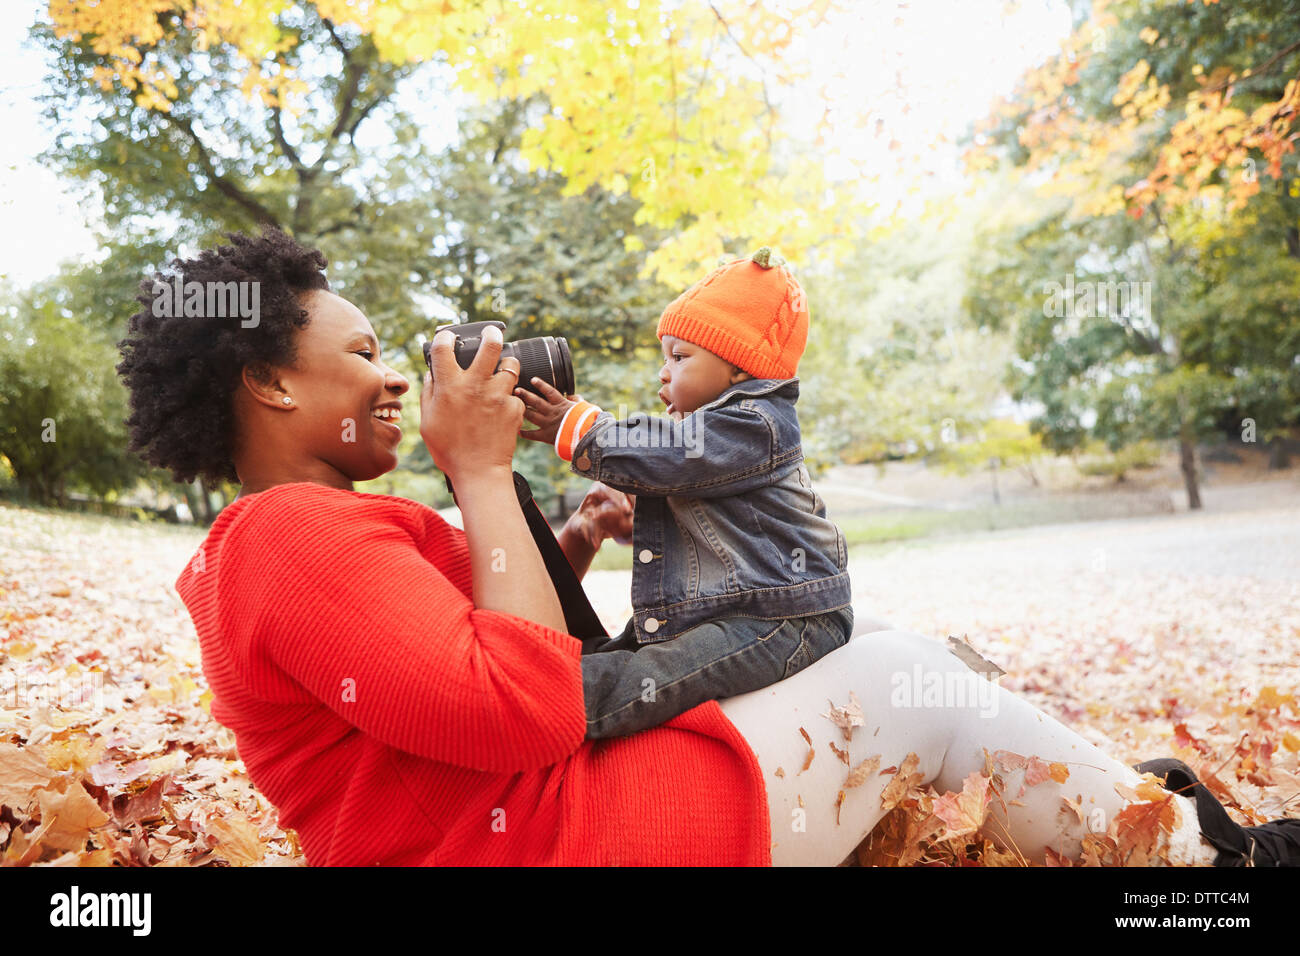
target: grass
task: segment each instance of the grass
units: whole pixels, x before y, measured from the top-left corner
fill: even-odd
[[[632,546],[617,545],[612,541],[606,541],[596,554],[589,569],[595,571],[630,571],[633,564]]]
[[[16,532],[22,529],[65,532],[71,530],[82,532],[115,533],[128,529],[139,529],[154,533],[184,538],[202,537],[207,529],[191,524],[174,524],[145,514],[138,519],[30,504],[0,498],[0,528]]]
[[[913,509],[849,515],[836,520],[851,546],[905,540],[932,536],[993,531],[1051,524],[1114,519],[1172,512],[1173,506],[1168,496],[1161,493],[1123,493],[1125,494],[1056,496],[1020,500],[999,505],[985,505],[963,510]]]

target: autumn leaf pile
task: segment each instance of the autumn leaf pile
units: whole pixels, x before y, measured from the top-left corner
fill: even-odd
[[[302,865],[295,835],[279,827],[275,809],[250,785],[231,735],[211,717],[195,632],[172,583],[204,532],[0,507],[0,861],[5,865]],[[931,635],[957,634],[1008,672],[1000,681],[1127,763],[1171,755],[1188,762],[1239,823],[1300,815],[1300,708],[1295,693],[1300,658],[1300,576],[1217,577],[1156,571],[1122,575],[1105,586],[1033,551],[1062,546],[1048,537],[1030,534],[854,560],[855,601],[894,623]],[[990,809],[1018,795],[1006,792],[1006,771],[1023,770],[1026,787],[1060,779],[1066,768],[1026,755],[994,750],[958,793],[941,794],[921,783],[914,756],[891,768],[867,760],[848,767],[846,749],[831,748],[845,764],[845,790],[888,775],[882,798],[887,814],[855,855],[861,865],[1025,865],[1017,853],[990,840]],[[1049,857],[1049,865],[1143,865],[1160,830],[1172,825],[1166,792],[1150,781],[1129,796],[1135,802],[1103,832],[1087,837],[1081,860]],[[608,571],[589,578],[596,605],[624,611],[627,576]],[[851,701],[839,701],[827,717],[846,734],[856,726]],[[1087,530],[1070,538],[1087,560]]]
[[[233,736],[212,718],[193,625],[171,584],[202,537],[200,532],[33,512],[0,507],[0,862],[4,865],[299,865],[303,862],[294,836],[278,827],[275,810],[252,786],[236,753]]]

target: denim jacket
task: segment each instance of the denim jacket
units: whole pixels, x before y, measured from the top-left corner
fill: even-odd
[[[829,612],[851,605],[846,539],[827,517],[824,503],[813,489],[803,459],[797,414],[798,378],[743,380],[680,421],[637,413],[622,421],[602,410],[573,447],[572,471],[637,497],[634,514],[632,599],[635,635],[639,645],[666,641],[707,620],[736,615],[775,619]]]

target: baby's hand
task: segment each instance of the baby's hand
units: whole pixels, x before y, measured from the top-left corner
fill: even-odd
[[[606,538],[613,538],[620,544],[631,544],[635,503],[635,496],[623,493],[596,481],[577,510],[569,519],[570,526],[594,548],[598,549]]]
[[[579,396],[567,398],[550,385],[537,377],[532,377],[532,384],[541,391],[541,395],[520,386],[516,388],[514,393],[525,403],[525,419],[538,427],[532,430],[519,429],[519,435],[530,440],[554,444],[559,426],[568,410],[577,403],[571,399]]]

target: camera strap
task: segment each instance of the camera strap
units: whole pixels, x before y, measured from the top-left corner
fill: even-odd
[[[532,495],[531,487],[523,475],[516,471],[513,474],[515,489],[520,506],[561,604],[568,632],[582,641],[584,653],[590,653],[592,649],[608,640],[608,635],[588,599],[579,579]],[[450,479],[446,478],[447,489],[455,496]]]

